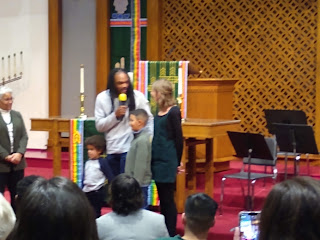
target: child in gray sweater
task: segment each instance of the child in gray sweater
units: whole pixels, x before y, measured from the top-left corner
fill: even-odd
[[[132,142],[129,150],[126,157],[125,173],[135,178],[139,183],[141,187],[144,197],[144,208],[148,208],[148,187],[151,181],[152,176],[151,169],[151,147],[152,137],[149,132],[145,128],[146,124],[148,121],[148,116],[147,112],[143,109],[137,109],[130,112],[130,119],[129,123],[131,127],[134,134],[134,138]]]

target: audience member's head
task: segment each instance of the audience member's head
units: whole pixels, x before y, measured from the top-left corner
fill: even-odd
[[[120,174],[115,177],[111,184],[111,198],[110,203],[113,211],[118,214],[126,216],[133,212],[137,211],[138,209],[142,208],[143,202],[143,198],[142,191],[139,184],[136,179],[128,175],[124,174]]]
[[[259,240],[271,240],[284,239],[297,240],[306,239],[311,240],[320,239],[320,182],[309,177],[296,177],[275,185],[267,197],[261,213],[260,229]]]
[[[198,193],[189,196],[186,201],[185,206],[185,212],[182,216],[182,220],[185,227],[185,236],[191,234],[195,236],[201,236],[206,237],[210,228],[214,226],[216,212],[218,205],[212,198],[207,195],[203,193]]]
[[[16,218],[13,210],[11,206],[8,201],[4,198],[4,197],[0,192],[0,240],[5,240],[9,234],[12,230],[15,224]]]
[[[44,239],[49,240],[58,240],[62,239],[75,240],[98,240],[94,214],[92,208],[85,195],[78,186],[65,177],[55,177],[48,180],[41,178],[37,179],[27,190],[21,200],[17,213],[17,221],[10,238],[16,240],[27,240],[31,239],[36,240]]]
[[[27,176],[22,179],[17,183],[16,192],[16,204],[18,208],[19,206],[19,204],[22,198],[29,186],[31,186],[38,178],[42,178],[41,176],[35,175],[29,175],[31,176]]]
[[[143,128],[147,124],[148,120],[149,117],[147,112],[143,109],[135,109],[137,110],[130,111],[130,119],[129,123],[133,131],[138,131]]]

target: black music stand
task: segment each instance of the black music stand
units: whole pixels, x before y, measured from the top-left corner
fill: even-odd
[[[265,140],[264,136],[260,134],[252,133],[237,132],[227,131],[229,137],[234,148],[236,152],[236,157],[242,158],[247,157],[248,159],[248,173],[247,177],[248,183],[248,192],[246,197],[245,195],[245,210],[252,210],[253,204],[250,184],[252,179],[251,174],[251,158],[257,158],[264,159],[272,161],[273,157]],[[268,174],[261,174],[261,177],[256,178],[262,178],[267,177]],[[244,179],[246,178],[241,178]]]
[[[267,124],[267,128],[270,134],[275,134],[275,128],[273,125],[273,123],[294,124],[307,124],[307,118],[305,113],[301,110],[283,110],[265,109],[264,111]]]
[[[293,124],[277,123],[273,124],[277,141],[280,151],[285,152],[293,152],[295,160],[294,163],[294,174],[295,176],[299,174],[299,166],[298,164],[300,157],[298,154],[319,154],[316,143],[313,130],[311,126],[304,124]],[[287,177],[287,157],[286,155],[285,164],[285,180]]]

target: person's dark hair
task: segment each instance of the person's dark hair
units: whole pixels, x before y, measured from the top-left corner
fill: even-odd
[[[136,116],[137,119],[141,119],[145,124],[145,126],[149,118],[148,113],[143,109],[135,109],[137,110],[130,111],[130,116],[131,114],[135,116]]]
[[[23,197],[17,212],[17,221],[13,231],[8,239],[21,240],[40,240],[44,239],[49,240],[98,240],[95,218],[93,210],[85,195],[79,187],[69,179],[62,177],[55,177],[48,180],[41,178],[38,179],[28,188]]]
[[[117,99],[119,94],[117,91],[115,84],[115,76],[116,74],[121,72],[126,74],[129,80],[129,85],[127,91],[127,95],[129,111],[131,111],[135,109],[135,100],[134,95],[133,86],[130,80],[130,78],[126,70],[121,68],[116,68],[112,70],[111,71],[108,77],[107,89],[109,89],[112,102],[112,111],[114,108],[113,104],[116,97]]]
[[[43,177],[36,175],[31,175],[23,178],[19,181],[18,182],[16,188],[16,202],[17,206],[19,205],[22,198],[29,186],[30,186],[38,179]]]
[[[196,235],[207,231],[214,225],[214,221],[216,212],[218,205],[213,199],[206,194],[202,193],[198,193],[189,196],[186,201],[185,206],[186,226],[187,224],[188,229]]]
[[[85,146],[91,145],[95,147],[99,152],[100,150],[102,154],[106,149],[106,142],[105,138],[101,135],[94,135],[92,136],[91,136],[87,138],[86,138],[85,142]]]
[[[320,223],[319,219],[320,213],[320,181],[308,177],[296,177],[275,185],[266,198],[261,214],[261,216],[259,240],[275,240],[279,239],[290,240],[299,240],[304,239],[313,240],[320,239]]]
[[[136,179],[126,174],[120,174],[115,177],[111,184],[111,196],[110,203],[113,211],[118,214],[126,216],[133,212],[137,211],[138,209],[142,208],[143,202],[143,198],[142,191],[139,184]]]

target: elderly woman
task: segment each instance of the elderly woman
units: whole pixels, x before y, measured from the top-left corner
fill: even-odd
[[[12,92],[10,88],[4,86],[0,88],[0,192],[4,193],[6,186],[10,192],[11,200],[11,204],[13,209],[15,209],[15,202],[16,188],[17,182],[24,177],[24,169],[26,166],[26,162],[24,158],[24,154],[26,149],[28,138],[23,119],[20,113],[16,111],[11,110],[13,101]]]

